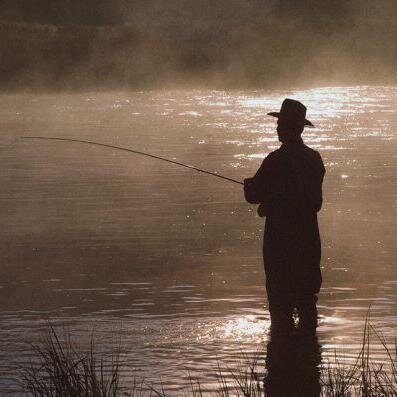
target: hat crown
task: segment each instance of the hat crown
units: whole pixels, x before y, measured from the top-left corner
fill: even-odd
[[[303,121],[305,120],[307,108],[300,102],[292,99],[286,98],[283,102],[281,106],[279,117],[281,117],[295,120],[304,122]]]

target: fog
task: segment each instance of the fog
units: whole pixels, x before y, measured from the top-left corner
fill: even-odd
[[[0,82],[2,89],[85,89],[140,88],[199,86],[219,88],[270,87],[291,85],[342,84],[392,84],[396,81],[397,45],[394,39],[397,35],[397,8],[394,0],[371,1],[367,0],[328,1],[255,0],[211,1],[175,0],[166,2],[158,0],[108,0],[79,2],[75,0],[4,0],[0,6]]]

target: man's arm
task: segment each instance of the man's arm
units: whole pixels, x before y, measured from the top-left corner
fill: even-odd
[[[307,185],[305,191],[305,200],[306,205],[308,205],[310,209],[317,212],[321,209],[323,200],[322,195],[322,185],[325,172],[325,168],[320,154],[316,151],[315,162],[312,166],[311,175],[307,182]]]
[[[322,193],[322,186],[323,180],[325,173],[325,168],[320,154],[318,152],[318,172],[316,177],[317,181],[316,187],[314,192],[313,203],[312,202],[314,208],[317,212],[321,209],[323,200]]]
[[[268,182],[270,175],[270,155],[268,155],[263,161],[260,167],[254,176],[255,177],[244,179],[244,193],[246,201],[252,204],[258,204],[262,203],[265,199],[265,194],[266,186]]]

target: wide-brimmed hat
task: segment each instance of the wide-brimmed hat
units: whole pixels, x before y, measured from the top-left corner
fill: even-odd
[[[296,123],[306,125],[304,126],[315,127],[310,121],[306,119],[306,112],[307,108],[300,102],[292,99],[286,98],[283,102],[281,106],[280,112],[271,112],[266,114],[279,118],[284,118]]]

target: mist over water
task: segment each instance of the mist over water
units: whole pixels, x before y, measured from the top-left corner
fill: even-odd
[[[43,91],[148,88],[250,88],[303,86],[363,84],[391,85],[396,82],[397,45],[395,38],[397,34],[397,8],[394,0],[379,0],[321,1],[259,0],[211,1],[175,0],[166,2],[159,0],[137,0],[65,1],[29,0],[4,0],[0,6],[0,85],[3,90],[38,90]]]
[[[324,184],[324,206],[319,215],[323,249],[322,269],[324,282],[319,299],[320,324],[318,335],[323,362],[340,350],[349,362],[359,351],[366,311],[371,304],[373,323],[389,340],[394,337],[397,313],[395,253],[397,89],[384,86],[344,86],[296,90],[247,90],[230,92],[210,90],[171,91],[123,91],[58,94],[9,94],[0,96],[1,212],[0,325],[0,394],[16,389],[15,370],[20,363],[28,361],[32,354],[23,341],[37,341],[49,318],[72,329],[75,339],[82,343],[87,340],[93,327],[104,351],[111,350],[115,339],[120,337],[124,346],[125,374],[157,382],[160,376],[168,390],[179,390],[189,383],[188,373],[200,377],[207,388],[212,389],[217,385],[216,373],[217,361],[234,369],[244,354],[251,358],[260,351],[262,368],[270,324],[266,300],[261,250],[264,219],[256,218],[254,207],[244,202],[242,190],[239,186],[172,165],[114,150],[65,142],[18,140],[19,136],[46,136],[85,139],[144,151],[207,169],[240,180],[253,174],[266,154],[278,147],[274,119],[264,115],[269,111],[278,110],[284,97],[299,98],[308,108],[308,117],[317,128],[305,130],[303,137],[306,144],[321,152],[327,171]],[[380,361],[385,359],[381,346],[374,345],[374,357]]]

